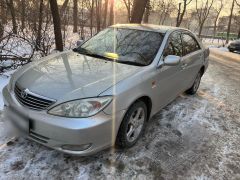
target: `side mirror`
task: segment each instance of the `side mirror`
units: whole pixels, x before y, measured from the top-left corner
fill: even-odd
[[[164,65],[170,66],[174,66],[178,64],[179,64],[180,60],[180,57],[178,56],[173,55],[169,55],[165,57],[164,60]]]
[[[77,47],[82,45],[84,42],[84,40],[79,40],[76,42],[77,46]]]

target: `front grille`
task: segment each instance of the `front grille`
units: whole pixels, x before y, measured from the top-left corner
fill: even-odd
[[[27,89],[20,88],[18,85],[15,85],[14,91],[15,93],[16,99],[23,105],[31,109],[38,110],[44,110],[48,108],[50,106],[56,102],[55,100],[45,97],[41,96],[31,92]]]

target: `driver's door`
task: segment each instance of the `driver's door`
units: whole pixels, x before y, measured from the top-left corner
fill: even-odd
[[[174,99],[181,93],[183,88],[182,84],[181,75],[181,65],[179,62],[179,64],[172,66],[163,65],[162,67],[156,70],[156,81],[157,79],[155,91],[156,91],[156,100],[158,103],[157,105],[158,109],[162,108]],[[171,55],[182,56],[182,49],[181,32],[177,31],[178,32],[173,32],[170,36],[166,47],[165,48],[163,56],[161,60],[165,61],[164,60],[165,56]]]

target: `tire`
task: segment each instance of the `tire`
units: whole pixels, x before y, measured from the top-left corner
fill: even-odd
[[[192,95],[196,94],[197,91],[199,87],[201,81],[202,73],[200,70],[197,75],[191,88],[189,88],[186,92],[186,94]]]
[[[141,135],[143,134],[145,127],[145,126],[147,119],[147,108],[145,103],[141,101],[137,101],[130,107],[124,117],[119,129],[117,137],[116,142],[117,147],[124,148],[129,148],[133,146],[138,140]]]

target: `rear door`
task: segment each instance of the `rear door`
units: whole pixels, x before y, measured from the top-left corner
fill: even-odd
[[[183,88],[185,88],[182,90],[185,90],[191,87],[197,74],[201,67],[203,62],[204,56],[204,54],[199,44],[193,35],[188,32],[182,32],[182,36],[183,52],[183,56],[181,60],[181,67]]]

